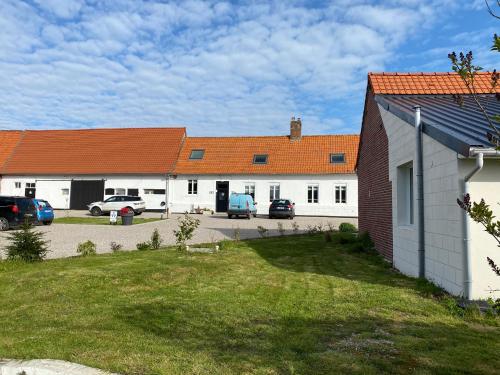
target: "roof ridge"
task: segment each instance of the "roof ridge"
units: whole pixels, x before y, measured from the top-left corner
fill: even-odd
[[[459,74],[455,72],[368,72],[368,76],[443,76],[450,75],[454,76]],[[483,71],[481,72],[476,72],[476,74],[481,75],[485,75],[493,73],[490,71]]]
[[[223,139],[248,138],[246,139],[253,138],[289,138],[289,135],[265,135],[261,136],[247,135],[243,135],[239,136],[187,136],[186,139]],[[302,138],[315,137],[340,137],[359,136],[359,134],[353,133],[346,134],[320,134],[306,135],[302,135]]]
[[[173,127],[169,127],[165,126],[165,127],[160,126],[158,127],[108,127],[84,128],[62,129],[25,129],[20,131],[25,132],[38,132],[49,131],[53,132],[74,131],[87,131],[108,130],[158,130],[162,129],[169,130],[185,130],[188,128],[179,126]]]

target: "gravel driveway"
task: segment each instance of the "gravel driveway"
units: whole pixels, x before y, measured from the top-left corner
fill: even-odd
[[[77,255],[76,250],[78,243],[90,240],[96,244],[98,253],[110,252],[110,243],[113,241],[122,245],[124,250],[135,250],[137,243],[147,241],[156,227],[159,231],[166,246],[175,244],[173,231],[178,225],[177,218],[183,215],[173,214],[170,218],[159,221],[129,226],[115,225],[117,226],[77,224],[54,224],[48,227],[38,227],[38,229],[46,233],[46,239],[50,241],[48,258],[57,258],[68,257]],[[233,237],[235,228],[240,228],[240,239],[260,237],[256,227],[261,226],[269,229],[269,235],[277,235],[277,223],[282,222],[287,232],[292,233],[292,221],[287,219],[277,220],[271,220],[266,217],[257,217],[250,220],[244,219],[228,219],[226,215],[215,214],[217,215],[192,215],[200,219],[201,223],[190,243],[199,243],[215,241]],[[342,222],[350,222],[357,225],[357,218],[307,217],[296,217],[293,221],[299,225],[301,231],[306,230],[308,225],[314,225],[332,223],[336,228]],[[68,216],[86,216],[86,212],[65,211],[56,213],[57,217]],[[5,233],[0,233],[0,250],[6,245]],[[161,217],[160,213],[145,213],[140,217]]]

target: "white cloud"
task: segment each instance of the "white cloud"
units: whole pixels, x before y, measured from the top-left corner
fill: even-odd
[[[303,115],[305,132],[356,132],[359,128],[367,71],[386,69],[388,61],[396,57],[399,46],[424,24],[429,28],[434,19],[428,9],[449,6],[448,1],[390,1],[375,5],[363,0],[345,1],[307,8],[308,2],[255,2],[238,5],[230,2],[190,1],[173,2],[124,0],[119,2],[39,1],[37,7],[14,0],[5,0],[0,3],[0,26],[5,31],[0,37],[0,108],[0,127],[54,127],[186,125],[190,134],[265,134],[286,133],[290,115]]]

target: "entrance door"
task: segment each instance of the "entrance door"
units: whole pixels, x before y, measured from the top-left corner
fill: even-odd
[[[102,201],[104,197],[104,180],[73,180],[71,182],[70,205],[70,209],[88,209],[87,205],[93,202]]]
[[[227,212],[228,207],[229,191],[229,181],[216,181],[216,212]]]

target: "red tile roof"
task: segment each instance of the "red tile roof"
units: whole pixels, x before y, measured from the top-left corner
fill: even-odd
[[[8,159],[9,159],[14,149],[17,145],[22,136],[22,131],[0,131],[0,170]]]
[[[368,78],[369,84],[375,94],[415,95],[422,94],[438,95],[455,94],[469,94],[469,92],[458,74],[453,72],[446,73],[369,73]],[[492,92],[491,81],[491,73],[485,72],[481,72],[476,74],[475,81],[475,89],[478,94],[485,94],[493,92],[500,92],[500,86],[497,86]]]
[[[47,175],[70,174],[80,175],[97,174],[165,174],[173,170],[178,155],[186,132],[184,128],[119,128],[114,129],[56,130],[24,131],[22,138],[14,152],[6,162],[1,173],[6,174],[38,174]]]
[[[317,136],[304,136],[298,141],[290,141],[289,136],[239,137],[187,137],[183,146],[174,173],[180,174],[328,174],[355,173],[354,168],[357,155],[359,139],[359,135],[321,135]],[[339,164],[330,164],[330,153],[345,153],[345,163]],[[268,154],[268,164],[253,164],[253,159],[255,154]],[[190,160],[189,158],[192,150],[205,150],[202,160]]]

